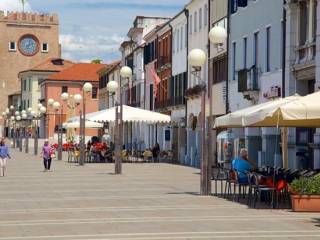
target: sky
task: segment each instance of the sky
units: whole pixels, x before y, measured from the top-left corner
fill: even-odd
[[[136,15],[172,17],[180,11],[189,0],[89,0],[26,0],[25,10],[29,12],[52,13],[58,13],[60,20],[60,42],[62,46],[62,57],[69,60],[87,62],[93,59],[101,59],[106,63],[116,60],[120,58],[120,54],[118,50],[121,42],[126,39],[126,35],[133,22]],[[0,10],[8,11],[22,11],[21,0],[0,0]]]

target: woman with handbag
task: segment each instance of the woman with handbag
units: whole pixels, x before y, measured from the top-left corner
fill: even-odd
[[[9,154],[9,150],[7,145],[5,145],[5,141],[4,138],[1,138],[0,145],[0,176],[4,177],[5,173],[7,160],[9,157],[9,159],[11,158]]]
[[[42,154],[44,166],[45,170],[44,168],[45,173],[47,171],[51,171],[50,169],[51,165],[52,157],[51,158],[52,154],[52,149],[49,143],[49,141],[50,140],[46,139],[42,148]]]

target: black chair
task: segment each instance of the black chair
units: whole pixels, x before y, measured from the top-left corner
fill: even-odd
[[[215,196],[218,196],[218,182],[220,182],[220,194],[221,196],[224,195],[223,189],[224,181],[225,183],[228,179],[228,170],[225,169],[221,167],[213,167],[213,175],[212,180],[216,181],[215,182]]]
[[[273,187],[269,187],[265,185],[260,185],[259,180],[259,176],[256,174],[252,174],[252,187],[254,195],[254,209],[256,206],[257,200],[259,199],[261,200],[264,196],[266,204],[267,203],[269,199],[270,203],[272,200],[276,200],[276,189]]]

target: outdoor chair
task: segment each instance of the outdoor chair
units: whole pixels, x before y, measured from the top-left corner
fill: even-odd
[[[252,179],[253,183],[252,187],[254,195],[254,208],[256,208],[256,204],[259,198],[261,200],[263,196],[265,199],[265,201],[267,204],[268,200],[271,202],[273,197],[274,202],[275,201],[276,193],[275,188],[273,187],[269,187],[265,185],[261,185],[259,182],[259,176],[256,174],[252,174]]]
[[[218,196],[218,182],[220,182],[220,195],[222,196],[224,194],[223,189],[224,181],[225,183],[228,179],[228,170],[221,167],[213,167],[213,175],[212,180],[216,181],[215,182],[215,196]]]

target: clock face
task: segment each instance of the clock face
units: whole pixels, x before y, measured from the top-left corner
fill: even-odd
[[[39,48],[39,43],[36,37],[32,35],[25,35],[21,37],[19,43],[19,49],[22,54],[28,56],[32,56],[36,54],[38,52]]]

